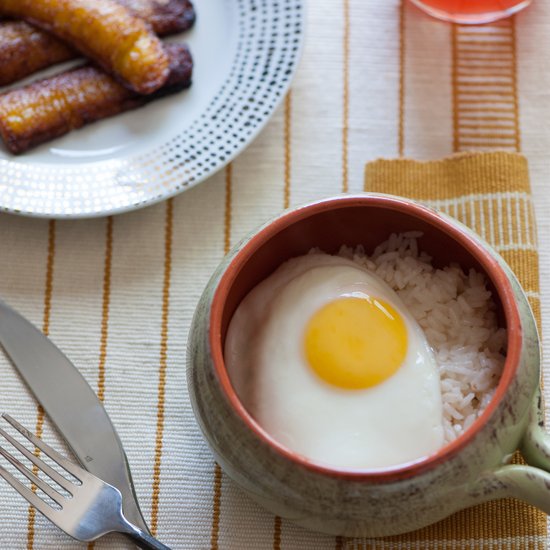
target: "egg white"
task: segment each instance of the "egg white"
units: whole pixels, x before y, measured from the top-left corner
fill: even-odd
[[[244,406],[271,436],[286,447],[318,463],[344,468],[369,469],[401,464],[433,453],[443,444],[442,405],[439,376],[434,357],[422,330],[393,290],[374,274],[348,259],[320,253],[311,254],[290,260],[252,290],[239,305],[231,321],[226,339],[225,360],[232,383]],[[359,390],[342,389],[326,383],[308,365],[304,351],[305,327],[314,313],[324,305],[339,298],[372,296],[386,301],[401,315],[407,328],[408,348],[404,362],[394,375],[376,386]]]

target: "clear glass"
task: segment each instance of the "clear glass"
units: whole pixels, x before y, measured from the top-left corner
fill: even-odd
[[[438,18],[456,23],[467,24],[478,24],[491,22],[511,15],[528,6],[532,0],[410,0],[416,5],[431,15]]]

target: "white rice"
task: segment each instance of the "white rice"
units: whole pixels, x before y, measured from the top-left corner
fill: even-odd
[[[446,442],[452,441],[465,431],[481,413],[492,398],[503,368],[507,338],[505,329],[498,327],[494,304],[484,275],[471,269],[466,273],[456,264],[440,269],[434,268],[428,255],[419,250],[417,239],[422,235],[418,231],[399,234],[393,234],[370,255],[366,255],[363,248],[342,247],[339,254],[373,271],[395,290],[425,332],[428,342],[432,346],[440,373],[445,437]]]

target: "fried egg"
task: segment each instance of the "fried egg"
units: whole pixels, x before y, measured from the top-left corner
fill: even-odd
[[[229,325],[225,346],[225,361],[234,388],[246,409],[277,442],[311,461],[328,466],[355,469],[370,469],[402,464],[433,453],[443,445],[442,402],[438,370],[432,351],[421,328],[393,290],[371,271],[348,259],[321,253],[316,253],[289,260],[252,290],[239,305]]]

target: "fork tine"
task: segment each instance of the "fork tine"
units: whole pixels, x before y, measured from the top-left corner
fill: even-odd
[[[24,456],[59,485],[72,494],[76,486],[68,480],[31,452],[0,427],[0,434]]]
[[[74,464],[41,440],[11,417],[11,416],[3,412],[2,417],[46,455],[70,473],[80,481],[87,477],[87,472],[82,468]]]
[[[4,448],[0,446],[0,454],[3,456],[26,477],[52,499],[61,506],[63,506],[64,497],[47,484],[47,483],[38,477],[29,469],[18,460],[16,459],[8,452]]]
[[[55,523],[55,516],[57,515],[57,511],[46,503],[27,487],[16,479],[13,475],[0,465],[0,475],[22,496],[35,508],[39,511],[51,521]]]

